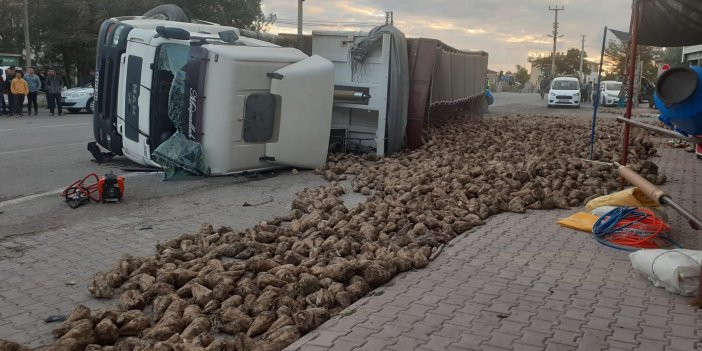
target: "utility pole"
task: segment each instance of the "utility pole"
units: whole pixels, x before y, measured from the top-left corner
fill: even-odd
[[[556,58],[557,42],[559,25],[558,18],[558,12],[564,10],[564,6],[559,7],[555,6],[553,7],[549,6],[549,10],[555,12],[555,20],[553,26],[553,44],[552,63],[551,76],[554,77],[556,76]]]
[[[28,9],[28,0],[23,0],[24,9],[23,7],[24,17],[24,35],[25,45],[26,65],[25,69],[28,69],[31,65],[30,38],[29,36]]]
[[[297,49],[301,49],[302,38],[303,30],[303,4],[304,0],[298,0],[298,17],[297,22],[298,20],[297,39]]]
[[[580,56],[580,70],[579,68],[580,77],[584,80],[583,64],[584,56],[584,48],[586,35],[581,35],[582,37],[581,47]]]

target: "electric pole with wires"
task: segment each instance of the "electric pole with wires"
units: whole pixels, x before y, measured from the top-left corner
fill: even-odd
[[[583,69],[584,51],[585,41],[586,35],[583,34],[582,37],[581,45],[580,58],[580,63],[579,70],[580,78],[584,80],[585,75],[584,74]]]
[[[303,2],[306,0],[298,0],[298,9],[297,30],[297,48],[299,49],[301,48],[303,29]]]
[[[556,61],[556,56],[558,33],[559,26],[558,17],[558,11],[564,11],[564,6],[559,7],[557,6],[553,7],[549,6],[549,10],[555,12],[555,20],[553,26],[553,35],[552,33],[553,41],[552,63],[551,72],[551,77],[555,77],[557,72]]]
[[[29,31],[29,25],[28,20],[29,22],[28,9],[28,0],[24,0],[23,4],[24,26],[25,51],[26,58],[25,69],[28,69],[32,65],[31,58],[31,51]]]

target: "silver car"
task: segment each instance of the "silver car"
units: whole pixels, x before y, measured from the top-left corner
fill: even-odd
[[[94,103],[93,95],[94,93],[94,89],[90,83],[81,87],[78,87],[65,90],[61,92],[61,101],[62,107],[67,109],[70,113],[77,113],[84,109],[89,113],[93,113]]]

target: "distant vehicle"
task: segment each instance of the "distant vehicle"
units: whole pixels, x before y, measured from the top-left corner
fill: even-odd
[[[84,109],[89,113],[93,113],[94,109],[94,89],[90,83],[83,86],[65,90],[61,92],[61,102],[62,106],[72,113],[77,113]]]
[[[619,94],[622,87],[622,82],[612,81],[602,81],[601,83],[600,106],[614,106],[618,105],[619,101]]]
[[[3,80],[7,80],[8,76],[7,78],[6,75],[5,70],[10,68],[10,66],[0,66],[0,76],[2,76]],[[15,77],[10,78],[11,79]]]
[[[551,108],[557,106],[570,106],[580,108],[581,97],[580,94],[580,83],[577,78],[569,77],[557,77],[552,80],[548,97],[548,107]]]

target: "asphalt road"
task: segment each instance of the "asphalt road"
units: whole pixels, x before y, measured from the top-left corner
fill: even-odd
[[[489,106],[489,111],[495,113],[513,114],[520,113],[537,113],[547,115],[562,115],[564,114],[582,116],[592,116],[593,110],[593,106],[589,103],[582,103],[580,108],[565,107],[553,108],[548,109],[546,99],[542,100],[538,93],[493,93],[495,99],[493,105]]]
[[[85,146],[92,138],[92,117],[87,114],[80,114],[49,117],[45,110],[39,116],[9,117],[0,117],[0,180],[0,202],[48,191],[70,182],[73,179],[94,171],[95,167]]]
[[[240,206],[243,201],[254,203],[266,201],[269,195],[261,189],[275,189],[282,196],[289,197],[294,195],[294,187],[303,184],[324,184],[321,177],[305,172],[296,177],[285,171],[274,172],[272,181],[267,179],[252,185],[251,180],[240,177],[228,177],[206,178],[194,177],[164,182],[162,173],[131,173],[123,171],[124,167],[137,166],[124,158],[115,158],[116,164],[99,165],[92,161],[92,157],[86,148],[87,143],[93,140],[91,115],[85,113],[51,117],[44,108],[38,116],[26,116],[22,118],[0,117],[0,242],[5,237],[42,232],[51,229],[61,228],[73,222],[83,220],[87,216],[95,218],[114,216],[181,216],[180,209],[203,203],[203,194],[216,194],[225,198],[229,194],[236,194],[231,203]],[[86,205],[74,210],[70,210],[59,195],[61,190],[76,180],[92,173],[103,175],[111,171],[126,176],[125,201],[119,205]],[[592,106],[583,104],[581,109],[548,109],[538,94],[495,93],[495,102],[489,109],[489,115],[536,114],[559,116],[592,116]],[[166,209],[172,207],[173,213]]]
[[[87,213],[94,217],[124,215],[170,203],[190,202],[198,205],[198,195],[210,190],[250,182],[250,179],[233,177],[213,178],[190,177],[164,182],[162,172],[124,172],[123,168],[142,167],[122,157],[116,157],[111,164],[96,164],[86,147],[88,142],[93,141],[92,126],[92,116],[85,113],[50,117],[44,108],[38,116],[10,117],[0,117],[0,239],[17,235],[35,233],[62,227],[69,223],[84,219]],[[72,211],[59,195],[62,189],[91,173],[102,175],[111,172],[125,176],[125,200],[119,205],[86,205]],[[257,203],[258,197],[254,196],[248,200]]]

